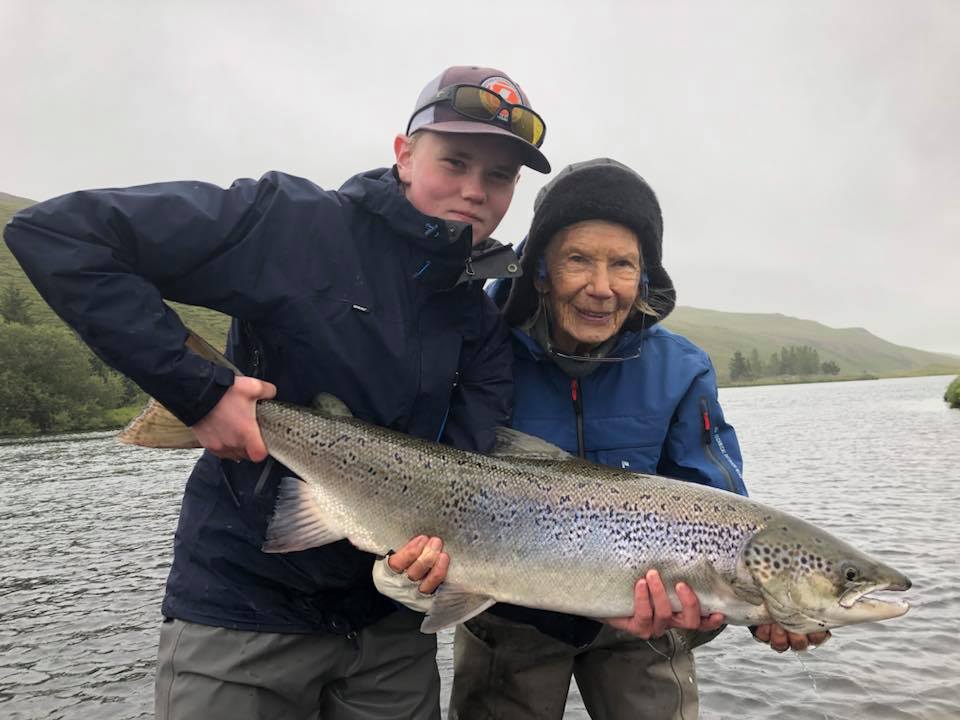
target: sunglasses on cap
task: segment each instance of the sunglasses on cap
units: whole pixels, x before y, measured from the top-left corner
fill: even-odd
[[[512,134],[539,148],[545,137],[545,122],[536,112],[522,105],[516,105],[506,101],[499,94],[480,86],[464,84],[455,84],[443,88],[414,112],[407,127],[408,134],[413,120],[420,112],[429,107],[440,103],[449,102],[455,111],[466,118],[487,122],[501,122]]]

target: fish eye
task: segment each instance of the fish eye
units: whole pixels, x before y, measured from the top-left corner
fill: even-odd
[[[851,565],[846,565],[842,568],[842,572],[845,578],[848,582],[852,582],[858,579],[860,574],[858,570],[855,566]]]

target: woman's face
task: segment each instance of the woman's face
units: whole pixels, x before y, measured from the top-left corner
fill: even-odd
[[[581,353],[601,344],[619,332],[632,309],[638,293],[642,267],[638,239],[634,232],[622,225],[601,220],[589,220],[566,227],[553,236],[545,252],[546,278],[534,279],[538,290],[544,294],[552,319],[552,342],[558,350],[568,353]]]
[[[493,233],[509,207],[517,181],[521,159],[513,141],[496,135],[439,133],[425,131],[418,134],[414,144],[406,136],[398,136],[395,145],[398,172],[408,200],[422,213],[447,220],[453,220],[472,224],[474,245],[485,240]]]

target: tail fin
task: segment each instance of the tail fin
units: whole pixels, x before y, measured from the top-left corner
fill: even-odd
[[[119,433],[118,440],[123,443],[154,448],[197,448],[201,447],[192,431],[152,397],[143,411]],[[188,335],[185,345],[191,351],[210,361],[230,369],[237,375],[242,375],[238,368],[229,361],[224,355],[188,328]]]

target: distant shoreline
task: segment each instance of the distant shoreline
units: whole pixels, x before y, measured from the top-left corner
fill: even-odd
[[[727,388],[828,383],[906,378],[913,377],[950,377],[958,375],[955,371],[950,373],[936,372],[932,373],[920,372],[885,375],[829,376],[812,376],[804,377],[788,376],[781,378],[764,378],[751,381],[732,383],[720,383],[718,387]],[[105,432],[118,431],[143,410],[143,404],[114,409],[111,414],[118,424],[109,424],[99,423],[93,426],[68,432],[44,432],[26,435],[0,435],[0,442],[6,444],[19,438],[30,439],[95,432]],[[955,387],[960,401],[960,376],[951,383],[946,386],[951,389]],[[949,391],[945,389],[944,400],[949,403],[952,398],[948,398]]]
[[[736,382],[725,381],[719,382],[718,386],[724,388],[761,386],[845,382],[870,380],[893,379],[915,377],[948,377],[955,376],[960,370],[941,370],[930,372],[918,371],[887,374],[870,374],[827,376],[820,375],[812,376],[798,376],[768,377]]]

